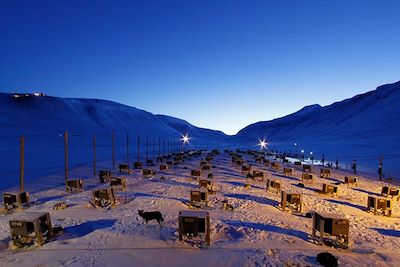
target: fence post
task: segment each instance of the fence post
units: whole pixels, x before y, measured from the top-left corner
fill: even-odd
[[[20,139],[20,191],[23,192],[24,192],[24,175],[25,151],[25,141],[24,136],[21,136]]]
[[[161,143],[161,139],[159,136],[158,141],[158,157],[160,157]]]
[[[153,136],[153,157],[152,158],[154,163],[155,157],[155,139]]]
[[[148,136],[146,136],[146,163],[148,159]]]
[[[96,175],[96,135],[94,135],[93,138],[93,167],[94,175]]]
[[[68,134],[67,130],[64,134],[64,148],[65,164],[65,183],[67,187],[68,175],[68,137],[69,139]]]
[[[128,169],[130,164],[129,163],[129,135],[127,132],[126,137],[127,139],[126,142],[127,149],[126,147],[127,151],[127,156],[126,154],[127,159]]]
[[[112,132],[112,164],[114,170],[115,167],[115,134],[116,133]]]
[[[140,137],[138,134],[137,139],[137,154],[138,162],[140,162]]]

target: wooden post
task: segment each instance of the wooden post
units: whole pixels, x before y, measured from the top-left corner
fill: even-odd
[[[116,133],[112,132],[112,164],[114,170],[115,167],[115,134]]]
[[[148,136],[146,136],[146,163],[148,159]]]
[[[23,192],[24,192],[24,172],[25,154],[25,145],[24,136],[21,136],[20,139],[20,191]]]
[[[96,137],[94,134],[93,139],[93,172],[95,176],[96,174]]]
[[[153,136],[153,143],[152,141],[153,145],[153,154],[152,159],[153,157],[153,163],[155,159],[155,140]]]
[[[128,132],[126,137],[127,137],[126,145],[127,147],[127,153],[126,158],[127,156],[127,161],[128,169],[130,165],[129,162],[129,135]]]
[[[163,147],[164,157],[166,154],[166,141],[164,137],[163,142]]]
[[[162,139],[158,138],[158,157],[160,157],[161,153],[160,155],[161,145],[161,140]]]
[[[68,175],[68,132],[65,132],[64,135],[64,146],[65,154],[64,152],[65,160],[65,183],[67,187]]]
[[[140,137],[138,134],[137,139],[137,157],[139,163],[140,161]]]

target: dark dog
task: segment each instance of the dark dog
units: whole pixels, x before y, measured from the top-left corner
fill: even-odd
[[[157,211],[151,212],[145,212],[142,210],[138,210],[138,213],[145,221],[147,225],[148,221],[155,220],[161,225],[161,221],[162,222],[164,221],[163,217],[161,213]]]
[[[327,267],[336,267],[338,266],[338,262],[337,260],[338,258],[334,256],[330,253],[326,252],[322,252],[317,255],[316,259],[322,266]]]

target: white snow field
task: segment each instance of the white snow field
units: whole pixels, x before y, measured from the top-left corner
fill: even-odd
[[[119,205],[111,209],[97,209],[90,205],[91,190],[104,187],[93,174],[91,165],[83,165],[70,171],[70,177],[84,177],[84,191],[80,193],[66,194],[63,173],[58,173],[33,181],[26,185],[26,191],[30,192],[33,205],[22,211],[46,211],[50,213],[53,226],[62,226],[65,233],[40,247],[19,251],[9,250],[8,245],[10,233],[9,220],[19,214],[0,215],[0,266],[320,266],[314,258],[318,253],[328,251],[338,257],[340,266],[400,266],[400,203],[395,200],[392,218],[374,215],[366,211],[367,195],[379,195],[381,188],[385,183],[358,176],[358,187],[339,184],[339,195],[335,197],[324,196],[317,192],[324,183],[342,182],[344,176],[351,173],[333,169],[332,178],[317,178],[314,184],[305,184],[304,188],[298,187],[301,173],[300,168],[295,167],[294,175],[290,177],[256,162],[249,155],[243,156],[255,169],[264,171],[267,178],[281,180],[283,189],[303,194],[304,211],[316,211],[344,214],[350,220],[350,238],[349,249],[336,249],[316,244],[311,237],[312,219],[282,211],[277,208],[281,195],[265,191],[265,182],[254,181],[250,189],[245,188],[245,174],[231,162],[231,157],[226,153],[222,153],[213,159],[211,172],[218,191],[209,198],[209,207],[203,208],[211,214],[211,245],[203,248],[178,240],[178,211],[188,210],[189,191],[198,187],[198,181],[190,176],[191,169],[199,169],[201,156],[177,165],[166,171],[158,171],[158,162],[154,168],[158,172],[154,178],[143,178],[139,170],[125,176],[113,169],[112,174],[126,177],[128,182],[127,191],[118,191]],[[140,209],[162,212],[165,220],[161,227],[153,220],[147,226],[136,212]],[[222,202],[225,198],[234,206],[234,211],[222,211]],[[56,211],[52,209],[55,204],[64,201],[69,205],[68,209]],[[100,169],[111,166],[110,161],[99,163]],[[313,172],[319,175],[319,167],[313,166]],[[160,180],[161,175],[167,179]]]

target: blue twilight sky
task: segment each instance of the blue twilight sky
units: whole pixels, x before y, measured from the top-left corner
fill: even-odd
[[[182,118],[198,126],[222,130],[232,135],[248,124],[289,114],[307,105],[317,103],[324,105],[374,89],[379,85],[400,80],[400,1],[383,1],[353,0],[331,1],[326,0],[226,1],[219,0],[203,1],[151,1],[108,1],[104,0],[92,1],[20,1],[0,0],[0,92],[41,91],[52,96],[108,99],[150,111]]]

